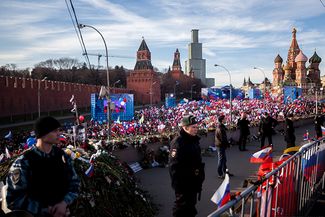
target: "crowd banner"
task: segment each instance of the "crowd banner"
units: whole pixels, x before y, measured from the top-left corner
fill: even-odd
[[[296,152],[287,152],[276,162],[268,162],[261,164],[258,173],[258,180],[250,182],[250,186],[226,204],[213,212],[207,217],[215,217],[231,213],[237,216],[277,217],[292,216],[307,216],[311,210],[313,202],[317,199],[319,193],[325,189],[325,136],[319,140],[310,142],[300,147],[295,148]]]

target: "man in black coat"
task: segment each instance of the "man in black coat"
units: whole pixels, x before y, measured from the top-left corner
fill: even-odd
[[[293,119],[293,115],[291,114],[290,114],[286,117],[285,122],[285,140],[287,143],[287,148],[294,147],[295,145],[295,139],[296,141],[294,126],[292,119]]]
[[[241,115],[241,117],[238,121],[237,123],[237,127],[238,127],[240,132],[239,141],[239,150],[242,151],[247,151],[246,146],[247,138],[250,134],[249,126],[250,122],[247,120],[247,116],[245,112],[244,111]]]
[[[276,120],[269,115],[268,112],[264,112],[264,114],[260,122],[259,129],[259,133],[261,136],[261,149],[262,147],[263,149],[265,142],[266,137],[268,140],[268,145],[272,145],[272,136],[274,128],[278,123],[277,120]]]
[[[200,138],[197,135],[198,129],[197,122],[194,116],[191,115],[183,117],[181,124],[182,130],[181,128],[179,135],[174,138],[171,143],[169,161],[169,171],[173,188],[175,192],[176,200],[173,209],[173,217],[194,217],[198,213],[195,207],[198,198],[199,201],[202,188],[202,184],[205,178],[204,165],[201,156],[201,149],[199,143]]]
[[[314,119],[315,128],[317,139],[321,138],[322,137],[323,137],[322,133],[322,129],[321,127],[323,126],[324,122],[324,117],[321,115],[316,115]]]

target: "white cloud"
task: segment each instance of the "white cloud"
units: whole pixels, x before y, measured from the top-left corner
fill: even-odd
[[[121,4],[103,0],[83,0],[81,1],[73,1],[80,22],[94,26],[102,32],[108,44],[109,53],[120,55],[134,56],[143,35],[152,53],[154,65],[161,69],[166,68],[172,63],[173,50],[177,47],[183,50],[182,57],[186,57],[187,45],[190,41],[190,29],[195,28],[200,28],[200,40],[203,44],[203,53],[207,61],[207,71],[214,71],[209,64],[220,62],[225,65],[234,67],[234,71],[239,72],[236,76],[240,77],[242,69],[255,64],[268,68],[272,68],[274,58],[278,52],[285,60],[291,37],[291,27],[296,26],[298,30],[298,43],[307,55],[313,52],[314,47],[318,48],[319,55],[325,59],[324,32],[324,24],[314,27],[309,26],[305,18],[321,23],[317,17],[325,11],[319,2],[300,0],[293,1],[285,0],[277,1],[243,0],[206,0],[196,1],[182,0],[178,1],[170,0],[156,0],[137,5],[133,0],[126,4]],[[30,66],[49,57],[68,56],[78,56],[82,59],[82,52],[65,5],[64,1],[60,0],[46,2],[18,0],[14,1],[2,1],[0,11],[0,65],[10,62],[14,59],[18,65],[23,64]],[[103,45],[100,37],[94,30],[85,28],[81,30],[88,50],[103,52]],[[135,61],[115,59],[110,62],[120,65],[127,65],[132,69]],[[172,49],[170,53],[165,52]]]

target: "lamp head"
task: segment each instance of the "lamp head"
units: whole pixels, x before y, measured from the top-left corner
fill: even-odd
[[[87,27],[83,24],[78,24],[78,28],[81,29],[85,27]]]

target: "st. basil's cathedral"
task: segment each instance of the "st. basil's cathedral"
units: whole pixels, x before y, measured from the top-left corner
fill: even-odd
[[[322,60],[317,54],[315,49],[314,55],[308,59],[307,57],[299,47],[296,37],[297,30],[293,27],[292,35],[292,39],[288,54],[287,60],[285,64],[283,64],[283,58],[278,54],[274,60],[275,66],[273,73],[273,80],[272,87],[273,93],[280,93],[284,86],[295,86],[302,89],[303,93],[307,93],[309,89],[317,87],[318,89],[322,86],[320,76],[320,72],[319,65]],[[307,60],[309,62],[309,66],[307,68],[306,65]]]

